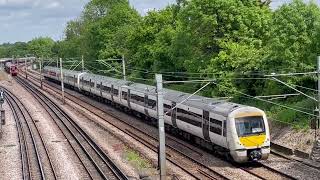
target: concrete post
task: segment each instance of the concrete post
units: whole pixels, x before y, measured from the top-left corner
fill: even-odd
[[[40,81],[41,89],[43,89],[43,82],[42,75],[43,77],[42,70],[42,57],[40,60],[40,64],[39,62],[40,66],[39,64],[40,70]]]
[[[28,75],[27,64],[27,59],[25,57],[25,75],[26,79],[28,79]]]
[[[318,84],[318,123],[317,127],[319,128],[320,122],[320,56],[318,56],[317,61],[317,68]]]
[[[159,133],[159,156],[157,156],[161,159],[157,162],[161,163],[159,164],[160,168],[160,178],[161,180],[165,180],[166,178],[166,162],[165,143],[165,135],[164,118],[164,114],[163,95],[163,86],[162,75],[160,74],[156,74],[157,90],[157,108]]]
[[[60,77],[61,82],[61,86],[62,98],[62,102],[64,105],[65,101],[64,88],[64,80],[63,71],[62,58],[60,58],[60,73],[61,79]]]
[[[126,68],[124,55],[123,54],[122,59],[123,73],[123,78],[126,82]]]
[[[81,59],[82,65],[82,71],[83,73],[85,69],[84,68],[84,58],[83,54]]]

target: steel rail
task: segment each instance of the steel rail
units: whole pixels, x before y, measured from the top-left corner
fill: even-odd
[[[19,147],[21,160],[22,174],[23,177],[21,178],[24,180],[30,180],[32,175],[31,174],[29,167],[29,159],[27,151],[26,143],[24,135],[24,133],[21,126],[20,127],[19,118],[17,113],[14,109],[13,104],[11,104],[7,99],[8,104],[10,107],[12,111],[12,113],[16,123],[17,132],[19,141]]]
[[[63,129],[63,127],[59,126],[57,122],[56,121],[57,127],[58,127],[60,131],[63,135],[68,141],[67,141],[73,151],[79,160],[82,166],[83,167],[90,178],[90,179],[94,179],[94,175],[92,174],[88,168],[88,167],[84,161],[80,154],[73,143],[72,144],[70,139],[69,141],[69,139],[66,132]],[[54,121],[55,118],[59,118],[59,116],[53,112],[50,111],[50,106],[49,108],[45,108],[45,109],[49,115]],[[37,96],[33,95],[44,108],[46,106],[41,100],[39,96]],[[31,93],[30,91],[32,90],[28,89],[26,90]],[[83,147],[79,147],[82,149],[83,151]],[[35,77],[31,76],[29,76],[33,78]],[[78,142],[77,139],[76,141]]]
[[[45,174],[41,160],[39,150],[36,143],[35,137],[31,128],[27,120],[27,115],[32,119],[30,115],[31,114],[24,114],[22,108],[24,106],[19,105],[17,99],[16,100],[13,96],[7,89],[3,88],[4,89],[7,96],[5,97],[10,106],[15,113],[16,114],[20,114],[20,117],[22,118],[18,118],[18,122],[21,129],[22,130],[23,129],[22,120],[23,118],[31,138],[32,142],[33,150],[35,153],[37,161],[37,165],[39,168],[40,173],[41,177],[39,178],[43,179],[47,179],[45,178]],[[30,167],[34,165],[31,165],[30,155],[31,156],[27,147],[29,147],[26,145],[26,149],[28,156],[28,162],[30,177],[32,177],[32,172]],[[24,132],[24,138],[26,144],[26,137],[25,133]],[[24,109],[25,111],[27,110],[25,109]]]
[[[132,125],[116,116],[111,113],[106,112],[102,110],[98,107],[94,105],[90,104],[89,105],[109,115],[126,124],[136,130],[147,136],[149,136],[155,140],[157,139],[155,138],[150,135],[136,127],[132,126]],[[264,168],[281,176],[285,177],[289,179],[296,179],[296,178],[287,174],[276,170],[270,167],[260,163],[259,165]],[[256,173],[255,173],[244,167],[239,166],[235,165],[237,167],[261,179],[267,179],[262,176]],[[100,114],[94,112],[83,105],[80,104],[76,102],[76,101],[69,98],[68,99],[76,103],[80,106],[84,108],[101,118],[104,119]],[[170,148],[189,158],[196,162],[198,162],[198,161],[193,159],[182,152],[181,152],[173,147],[169,146],[171,145],[166,145]],[[138,140],[138,138],[134,138],[132,134],[134,133],[125,133],[127,134],[133,138],[137,140]],[[53,90],[52,88],[56,88],[54,89],[58,88],[53,86],[49,85],[47,87]],[[67,92],[67,94],[68,94],[73,97],[76,98],[76,96]],[[107,121],[111,124],[116,127],[117,125],[114,124],[114,123]],[[139,141],[141,143],[142,143],[140,139]],[[57,92],[56,90],[53,91]],[[122,131],[124,130],[119,129]],[[223,176],[222,174],[219,175]],[[34,79],[36,79],[35,77]],[[213,171],[212,169],[211,171]]]
[[[25,113],[26,111],[26,115],[30,117],[28,118],[31,119],[33,124],[36,131],[36,133],[39,137],[39,139],[44,149],[46,156],[51,168],[53,176],[54,179],[58,179],[56,171],[52,162],[52,159],[49,153],[49,151],[47,147],[43,137],[39,130],[39,128],[37,125],[36,121],[34,120],[29,112],[21,101],[12,93],[6,89],[7,93],[10,97],[11,98],[17,103],[18,107],[22,113],[22,108]],[[31,129],[30,122],[28,122],[25,118],[28,127],[30,130],[31,133]],[[44,170],[42,163],[41,166],[41,170],[44,172]],[[45,174],[43,172],[43,175]],[[42,159],[41,157],[40,160]]]
[[[230,179],[219,173],[217,172],[212,169],[207,167],[202,163],[190,157],[186,154],[167,144],[165,145],[169,147],[169,148],[183,156],[183,157],[188,159],[202,167],[202,168],[206,168],[208,170],[213,174],[214,174],[220,178],[226,179]],[[134,133],[131,132],[127,130],[128,131],[125,131],[113,123],[108,121],[111,124],[118,129],[126,134],[127,134],[134,139],[143,144],[155,152],[156,152],[154,145],[153,145],[148,142],[142,140],[136,137],[134,137]],[[156,138],[150,135],[138,128],[133,126],[125,121],[124,121],[116,116],[113,115],[108,113],[108,115],[109,115],[118,120],[129,126],[137,131],[138,131],[145,135],[154,140],[158,140]],[[183,170],[187,172],[187,174],[188,174],[196,179],[200,179],[194,175],[189,172],[184,168],[172,159],[168,158],[169,161],[179,167]],[[99,117],[103,119],[105,119],[105,118],[96,113],[84,106],[80,104],[77,104],[80,106],[88,110]],[[101,111],[99,108],[92,105],[90,105],[100,110]],[[74,97],[74,96],[68,93],[65,94],[68,94]],[[168,157],[170,157],[170,154],[168,154]],[[70,99],[71,98],[68,98],[72,101],[74,101]],[[195,152],[198,153],[200,152]]]
[[[83,152],[93,164],[92,165],[97,169],[99,174],[102,176],[104,176],[103,179],[108,179],[101,171],[101,170],[93,159],[90,155],[89,152],[77,137],[77,135],[72,131],[70,127],[66,126],[62,119],[60,118],[62,117],[60,113],[59,115],[50,105],[46,103],[46,101],[41,98],[41,96],[32,89],[22,80],[17,80],[24,86],[39,102],[46,109],[49,114],[54,120],[58,119],[59,121],[58,123],[56,120],[55,122],[61,131],[68,140],[69,144],[70,144],[74,151],[77,155],[79,159],[83,166],[86,170],[91,179],[95,179],[94,176],[94,175],[89,169],[84,161],[81,157],[80,153],[78,151],[77,153],[76,147],[73,146],[72,143],[70,143],[72,140],[68,139],[66,134],[64,130],[62,129],[66,129],[78,144],[82,150]],[[61,127],[61,124],[59,123],[60,121],[63,125]]]
[[[100,165],[96,162],[86,149],[75,133],[71,129],[71,127],[75,129],[76,133],[78,133],[86,142],[96,154],[104,164],[111,172],[116,179],[128,179],[126,176],[104,152],[92,139],[89,135],[83,131],[81,127],[77,124],[59,107],[41,92],[29,84],[20,79],[19,78],[19,82],[23,83],[23,85],[32,91],[32,94],[38,96],[44,104],[53,111],[64,125],[75,138],[78,142],[83,148],[87,155],[89,157],[100,174],[104,179],[109,179],[104,171],[106,169],[102,169]],[[68,126],[66,122],[62,120],[61,116],[62,117],[64,117],[67,122],[71,124]]]

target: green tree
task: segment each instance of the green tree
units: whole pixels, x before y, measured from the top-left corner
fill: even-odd
[[[132,66],[139,67],[137,68],[153,71],[174,71],[178,70],[179,64],[178,62],[174,60],[172,48],[173,46],[172,42],[176,34],[175,26],[174,7],[169,5],[168,7],[162,10],[158,11],[152,11],[147,14],[142,21],[137,27],[132,35],[130,36],[129,47]]]
[[[47,37],[38,37],[40,38],[36,38],[29,42],[28,43],[28,49],[34,56],[39,57],[51,57],[53,53],[52,54],[52,49],[55,43],[51,38]]]
[[[185,59],[184,66],[189,72],[204,72],[204,74],[222,74],[226,79],[219,82],[229,88],[217,88],[214,92],[218,92],[219,95],[227,95],[233,92],[232,89],[235,88],[236,83],[230,80],[234,77],[233,72],[242,73],[258,70],[264,57],[264,53],[263,49],[269,34],[269,27],[271,19],[271,9],[266,5],[261,5],[260,1],[252,0],[243,1],[233,0],[192,0],[187,3],[180,11],[177,30],[176,45],[177,52],[181,59]]]
[[[268,43],[270,51],[269,57],[267,58],[270,60],[266,62],[266,68],[271,69],[284,69],[287,71],[306,71],[314,68],[316,57],[320,51],[319,41],[320,35],[320,9],[314,2],[305,3],[301,0],[294,0],[293,2],[282,6],[273,13],[272,26],[271,34],[272,34],[270,41]]]

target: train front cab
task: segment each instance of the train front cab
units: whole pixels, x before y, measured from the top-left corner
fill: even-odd
[[[230,114],[229,117],[230,132],[228,136],[229,142],[230,153],[235,162],[242,163],[252,161],[256,161],[263,160],[267,159],[270,153],[270,139],[269,128],[266,116],[264,112],[256,108],[250,107],[246,107],[244,108],[240,108]]]
[[[10,74],[13,76],[17,76],[18,72],[18,70],[17,66],[13,65],[11,66],[10,67]]]

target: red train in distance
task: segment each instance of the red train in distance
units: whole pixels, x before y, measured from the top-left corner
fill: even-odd
[[[8,63],[5,63],[5,70],[7,73],[12,75],[13,76],[17,76],[18,74],[18,69],[17,64],[14,64],[10,62],[6,62]]]

